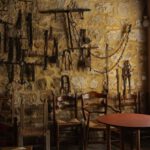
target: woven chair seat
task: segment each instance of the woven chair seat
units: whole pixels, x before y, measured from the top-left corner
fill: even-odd
[[[22,129],[21,133],[25,136],[43,136],[46,132],[45,133],[46,129],[44,132],[43,128],[24,128],[26,129]]]
[[[105,129],[107,127],[103,124],[99,123],[95,120],[90,120],[89,125],[90,128],[101,129]]]
[[[57,120],[58,125],[65,125],[63,126],[67,125],[65,126],[69,125],[67,126],[74,125],[78,125],[82,123],[77,119],[75,117],[74,119],[68,120],[67,121],[63,120]]]

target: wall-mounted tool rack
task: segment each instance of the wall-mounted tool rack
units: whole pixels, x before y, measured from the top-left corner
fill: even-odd
[[[22,37],[21,32],[18,32],[21,34],[16,37],[10,37],[9,32],[9,26],[12,26],[11,29],[14,28],[14,30],[21,30],[22,12],[20,9],[18,12],[18,16],[16,19],[16,24],[12,24],[1,19],[0,20],[0,24],[4,25],[3,26],[3,34],[0,34],[0,48],[1,52],[8,55],[4,60],[4,58],[0,58],[0,64],[2,65],[6,65],[8,74],[8,81],[9,83],[13,82],[15,74],[14,66],[19,64],[20,70],[20,82],[21,84],[25,83],[25,77],[26,77],[28,81],[34,81],[35,77],[35,66],[43,66],[44,71],[45,70],[47,69],[47,64],[50,63],[55,63],[57,64],[59,54],[58,49],[58,41],[57,37],[52,37],[53,41],[53,47],[52,54],[50,57],[48,54],[48,44],[49,36],[53,33],[49,33],[47,29],[44,32],[44,47],[43,54],[37,52],[32,50],[32,39],[33,41],[32,32],[32,12],[28,13],[26,17],[26,24],[27,28],[29,25],[29,31],[27,31],[27,37]],[[84,19],[84,12],[90,11],[90,9],[86,8],[74,8],[60,9],[56,8],[58,9],[40,10],[39,13],[44,14],[54,14],[55,16],[60,13],[64,15],[66,23],[65,23],[67,31],[66,29],[65,33],[67,38],[67,47],[64,51],[65,53],[65,51],[69,52],[69,56],[75,50],[79,50],[79,57],[85,59],[83,53],[84,50],[87,51],[91,49],[97,48],[96,47],[92,47],[88,48],[80,45],[81,41],[80,40],[86,37],[84,37],[85,31],[83,35],[78,35],[78,39],[76,41],[76,45],[75,47],[74,41],[72,27],[73,29],[71,17],[73,13],[79,13],[81,19]],[[43,62],[39,63],[30,63],[26,62],[27,57],[41,57]],[[24,40],[26,40],[28,47],[27,49],[23,49],[22,44],[22,40],[26,39]],[[28,2],[34,2],[30,0],[17,0],[19,1],[27,3]],[[84,60],[80,60],[80,63],[85,63]],[[64,68],[69,68],[70,71],[71,67],[66,67]],[[81,67],[89,67],[85,65]],[[82,31],[86,29],[81,29]],[[3,42],[2,46],[1,42]],[[17,24],[18,26],[15,25]],[[82,37],[79,36],[84,36]]]
[[[87,39],[86,34],[86,30],[84,29],[80,29],[80,35],[79,33],[73,34],[73,30],[75,30],[76,33],[78,29],[72,29],[75,28],[72,24],[74,22],[75,22],[72,17],[72,14],[75,13],[79,13],[81,19],[84,19],[84,12],[90,11],[90,9],[86,8],[68,8],[64,9],[62,8],[58,8],[56,9],[40,10],[39,12],[42,14],[54,14],[57,19],[57,14],[61,14],[60,13],[64,15],[64,21],[66,25],[66,29],[68,29],[64,32],[66,32],[67,43],[67,47],[63,52],[63,57],[65,57],[66,51],[68,56],[69,55],[71,55],[71,52],[73,52],[75,50],[79,50],[79,59],[77,64],[78,64],[77,68],[80,69],[84,70],[85,68],[90,67],[89,64],[86,64],[86,59],[90,60],[90,50],[93,49],[97,48],[98,47],[93,47],[91,46],[87,48],[82,45],[83,44],[87,43],[87,40],[84,39]],[[65,65],[64,69],[66,70],[70,70],[71,69],[71,56],[69,56],[70,58],[70,60],[68,57],[68,61],[69,63],[67,68],[66,64],[67,58],[64,58],[62,59],[65,60],[64,65]],[[73,41],[73,37],[75,40],[75,34],[78,36],[78,39],[76,39],[76,45],[77,43],[76,47]],[[84,51],[88,51],[85,53],[89,53],[86,55],[85,56]],[[91,41],[89,40],[88,40],[89,42]]]
[[[55,9],[44,10],[38,11],[43,14],[53,14],[57,15],[57,13],[65,13],[67,18],[67,22],[65,23],[67,23],[68,31],[67,35],[68,39],[68,47],[66,48],[73,50],[71,51],[75,50],[73,49],[74,47],[72,37],[71,26],[71,22],[69,14],[72,13],[80,13],[80,14],[82,17],[83,20],[83,13],[87,11],[90,11],[90,9],[86,8],[75,8],[61,9],[57,9],[59,8]]]

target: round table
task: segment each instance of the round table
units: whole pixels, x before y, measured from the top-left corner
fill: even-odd
[[[123,113],[119,114],[110,114],[98,117],[98,122],[105,124],[106,124],[107,130],[107,150],[111,150],[111,139],[110,126],[112,126],[120,128],[121,130],[126,128],[128,129],[132,129],[136,130],[136,138],[137,150],[140,150],[140,129],[150,128],[150,115],[141,114],[129,113]],[[121,150],[125,149],[124,148],[123,144],[121,144]],[[121,143],[123,143],[123,139],[121,137]]]

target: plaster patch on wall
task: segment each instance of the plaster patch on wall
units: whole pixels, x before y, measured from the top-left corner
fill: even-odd
[[[97,2],[95,5],[95,9],[100,12],[102,13],[104,11],[103,8],[103,3],[101,2]]]
[[[110,3],[102,2],[104,3],[100,2],[95,4],[95,9],[102,13],[112,13],[113,9],[113,5]]]
[[[106,13],[110,13],[111,14],[113,10],[113,5],[110,3],[104,3],[103,6],[103,12]]]
[[[143,82],[144,81],[147,80],[147,77],[144,75],[143,74],[141,78]]]
[[[90,86],[92,89],[96,89],[98,86],[98,81],[97,81],[93,79],[90,84]]]
[[[57,1],[55,0],[49,0],[51,1],[47,0],[37,0],[38,2],[38,6],[39,6],[41,10],[43,10],[51,8],[57,8],[58,6]]]
[[[145,42],[146,41],[145,32],[142,30],[137,29],[133,29],[130,34],[129,37],[129,39],[134,41],[141,42]]]
[[[142,20],[140,19],[138,20],[136,20],[135,27],[142,28],[143,27],[142,22]]]
[[[113,88],[113,90],[117,89],[117,82],[118,81],[114,80],[109,84],[110,85],[108,86]]]
[[[129,8],[129,3],[127,2],[120,2],[118,8],[118,15],[121,17],[128,17],[129,15],[129,11],[130,13]]]
[[[139,89],[142,85],[142,82],[138,81],[136,84],[136,85]]]
[[[107,33],[108,41],[116,40],[120,40],[121,38],[121,31],[110,31]]]
[[[107,23],[109,26],[112,25],[120,25],[119,20],[117,18],[110,16],[112,17],[108,16],[106,19]]]
[[[87,86],[87,82],[85,78],[80,76],[76,77],[72,77],[71,82],[74,89],[77,90],[82,91],[83,88]]]
[[[117,55],[113,55],[110,60],[114,62],[115,62],[119,59],[120,55],[118,54],[119,55],[115,54]]]
[[[130,53],[126,53],[128,54],[125,54],[122,60],[125,61],[125,60],[129,60],[130,62],[131,58],[133,59],[132,55]]]
[[[88,20],[89,26],[92,22],[93,25],[97,24],[98,21],[99,23],[99,25],[105,24],[103,23],[105,22],[103,18],[100,18],[100,16],[98,16],[98,14],[94,17],[90,18],[89,22]]]
[[[103,31],[90,30],[88,33],[90,34],[88,34],[91,39],[95,39],[100,40],[101,39],[103,35]]]
[[[136,82],[133,78],[131,81],[131,88],[134,89],[136,88]]]
[[[68,6],[70,1],[68,0],[55,0],[57,4],[57,8],[64,8],[65,7],[66,9],[67,6],[67,4]]]
[[[112,70],[109,74],[108,72],[109,76],[110,77],[115,77],[116,75],[116,69]]]

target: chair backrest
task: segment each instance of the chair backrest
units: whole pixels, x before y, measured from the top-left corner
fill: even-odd
[[[94,112],[102,115],[107,114],[107,94],[99,93],[95,91],[92,91],[82,94],[81,102],[82,106],[82,110],[85,121],[87,118],[86,119],[86,114],[87,110],[89,112]]]
[[[12,95],[0,95],[0,118],[2,122],[12,123],[13,125],[14,121],[14,116],[15,118],[14,113],[14,100]]]
[[[37,104],[31,104],[31,105],[29,104],[21,103],[21,107],[20,122],[21,129],[31,128],[29,129],[34,128],[32,129],[38,128],[46,131],[48,127],[48,106],[47,101],[46,99],[43,103],[39,104],[35,105]]]
[[[66,121],[71,119],[76,118],[78,117],[77,102],[76,96],[68,95],[64,96],[59,96],[54,98],[53,101],[53,109],[54,117],[53,115],[54,121],[57,121],[58,119],[62,120],[66,120]]]
[[[136,113],[140,113],[140,93],[138,92],[134,93],[133,93],[126,96],[121,96],[120,92],[118,95],[119,103],[119,108],[120,112],[122,112],[124,108],[125,109],[126,107],[128,110],[129,111],[134,111]],[[128,107],[129,107],[131,108],[127,108]]]
[[[55,96],[53,92],[51,90],[51,94],[49,94],[48,99],[48,119],[49,123],[53,125],[55,118],[55,108],[54,110],[55,104]]]

